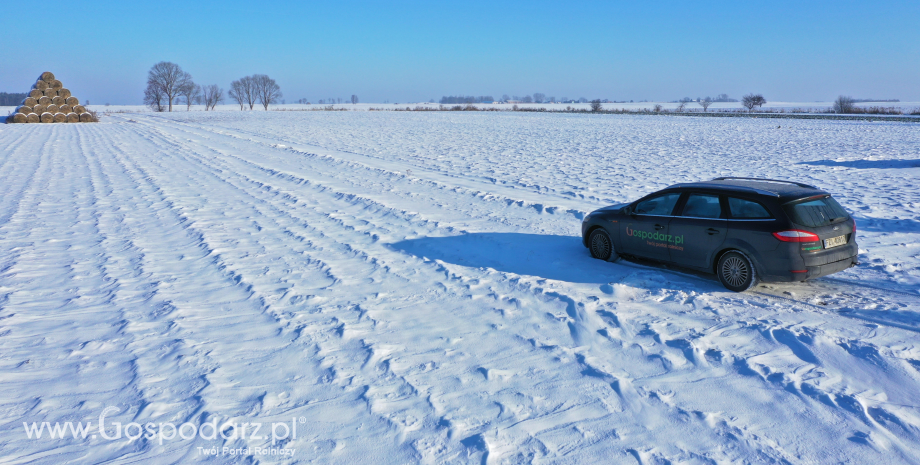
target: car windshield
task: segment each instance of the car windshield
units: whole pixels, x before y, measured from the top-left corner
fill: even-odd
[[[836,200],[829,196],[817,199],[813,199],[791,204],[784,205],[784,209],[790,217],[793,222],[808,227],[822,227],[849,218],[848,213]]]

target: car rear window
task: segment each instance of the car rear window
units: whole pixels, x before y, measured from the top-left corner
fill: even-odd
[[[807,200],[795,203],[785,205],[784,209],[793,222],[808,227],[822,227],[838,221],[849,218],[849,216],[845,209],[832,197],[828,196],[822,198]]]
[[[743,219],[769,219],[771,216],[767,209],[760,204],[756,202],[738,198],[729,197],[728,200],[730,211],[732,218]]]

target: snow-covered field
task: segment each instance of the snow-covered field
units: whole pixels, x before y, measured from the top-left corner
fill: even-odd
[[[377,110],[404,110],[408,107],[413,110],[417,107],[436,109],[442,106],[449,108],[456,105],[419,102],[403,102],[401,103],[363,103],[353,104],[347,103],[330,105],[336,110],[360,111]],[[775,112],[781,110],[787,112],[800,111],[820,113],[832,108],[834,102],[798,102],[770,101],[760,109]],[[603,108],[610,110],[649,111],[658,105],[667,110],[676,110],[680,103],[673,102],[626,102],[622,103],[604,103]],[[856,107],[871,107],[898,108],[906,115],[920,110],[920,102],[860,102]],[[568,108],[579,110],[590,110],[590,104],[566,104],[554,103],[528,104],[520,103],[518,107],[524,109],[537,109],[542,108],[547,110],[562,111]],[[144,105],[104,105],[92,104],[91,108],[100,112],[122,112],[143,113],[152,111]],[[288,103],[270,105],[271,111],[305,111],[326,109],[329,105],[313,103],[309,105],[303,104]],[[740,102],[712,103],[709,111],[741,110],[743,108]],[[515,105],[486,103],[473,105],[480,109],[511,111]],[[240,105],[225,102],[214,109],[217,111],[240,111]],[[689,102],[685,108],[690,111],[701,112],[703,108],[694,102]],[[187,112],[187,106],[183,103],[178,103],[174,105],[174,112]],[[0,115],[6,115],[15,111],[16,107],[0,107]],[[191,112],[199,112],[204,108],[200,105],[192,105]],[[263,107],[257,104],[254,109],[261,112]]]
[[[0,125],[0,462],[11,463],[315,462],[320,463],[917,463],[920,457],[920,132],[916,124],[530,113],[242,112],[110,114],[100,124]],[[709,179],[723,174],[805,180],[830,190],[858,218],[861,266],[802,285],[763,285],[746,294],[727,293],[713,277],[641,263],[593,261],[578,238],[581,216],[597,207],[633,199],[676,182]],[[93,422],[86,438],[29,438],[25,424]],[[169,438],[165,425],[187,423],[201,432],[191,439]],[[95,429],[104,411],[108,437],[123,425],[120,439],[107,439]],[[209,438],[204,425],[216,421],[230,438]]]

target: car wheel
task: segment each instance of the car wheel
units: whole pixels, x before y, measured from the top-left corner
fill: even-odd
[[[738,252],[728,252],[722,256],[719,260],[717,268],[717,274],[722,284],[728,289],[735,292],[742,292],[754,287],[757,282],[756,272],[752,263],[747,256]]]
[[[615,261],[619,257],[614,250],[614,247],[612,241],[609,236],[604,230],[599,228],[594,230],[590,235],[588,241],[589,247],[592,257],[607,261]]]

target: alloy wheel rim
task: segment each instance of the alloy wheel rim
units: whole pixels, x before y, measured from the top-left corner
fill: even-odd
[[[726,259],[723,263],[721,272],[724,280],[732,286],[739,287],[748,281],[749,273],[749,268],[746,262],[740,258],[735,256],[733,256]]]
[[[592,240],[592,250],[596,257],[607,257],[609,254],[610,246],[606,237],[602,234],[595,234]]]

